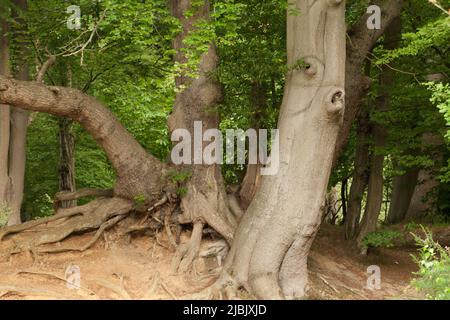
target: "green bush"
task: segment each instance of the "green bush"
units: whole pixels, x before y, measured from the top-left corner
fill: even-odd
[[[444,248],[438,243],[433,240],[432,233],[428,230],[422,227],[425,234],[425,238],[422,238],[417,235],[413,234],[416,242],[419,246],[419,256],[412,256],[419,267],[419,271],[414,274],[418,277],[411,282],[419,291],[425,292],[427,299],[440,300],[450,300],[450,253],[449,248]]]
[[[372,232],[366,235],[362,242],[362,243],[365,248],[374,247],[390,247],[394,246],[394,241],[403,238],[403,236],[401,232],[394,230],[380,230],[378,231]]]

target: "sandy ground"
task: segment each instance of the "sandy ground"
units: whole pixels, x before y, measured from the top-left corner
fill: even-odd
[[[29,253],[7,254],[11,247],[11,241],[20,242],[20,237],[27,235],[14,236],[0,244],[0,251],[3,255],[0,261],[0,299],[167,299],[182,298],[199,291],[213,283],[218,263],[216,258],[200,258],[196,261],[194,271],[187,275],[172,275],[170,266],[173,253],[169,248],[163,234],[157,240],[152,236],[143,236],[131,239],[117,236],[118,232],[113,230],[107,232],[105,237],[97,242],[95,246],[84,252],[76,252],[36,255]],[[416,267],[409,255],[415,252],[414,248],[397,248],[371,251],[367,257],[358,256],[342,238],[342,233],[339,227],[323,225],[313,246],[309,261],[311,286],[309,299],[418,299],[422,298],[409,284]],[[367,268],[372,265],[380,266],[381,273],[381,290],[371,290],[366,288],[368,275]],[[64,240],[65,244],[81,245],[89,240],[92,234],[85,234]],[[66,276],[67,269],[79,269],[80,279],[80,288],[71,288],[70,284],[78,275]],[[205,248],[214,242],[208,238],[201,244]],[[187,231],[182,238],[185,242],[189,235]]]

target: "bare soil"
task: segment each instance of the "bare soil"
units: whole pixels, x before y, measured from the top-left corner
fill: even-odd
[[[131,239],[119,235],[116,229],[106,232],[104,237],[91,248],[83,252],[71,252],[35,255],[30,252],[15,254],[11,252],[11,242],[19,243],[24,234],[13,236],[0,243],[0,299],[166,299],[183,298],[200,291],[213,283],[218,272],[219,262],[216,257],[197,258],[193,271],[183,276],[171,274],[171,260],[174,254],[162,232],[157,239],[153,236],[142,236]],[[415,252],[414,248],[400,248],[373,250],[365,257],[359,256],[343,238],[340,228],[327,225],[323,225],[313,246],[309,261],[310,278],[311,282],[310,299],[418,299],[422,298],[409,284],[416,267],[409,255]],[[371,265],[378,265],[381,270],[381,290],[372,290],[365,288],[368,276],[367,267]],[[72,265],[78,266],[80,270],[81,285],[79,289],[71,289],[67,284],[65,272]],[[64,244],[81,246],[92,238],[93,234],[84,234],[66,239]],[[202,244],[202,248],[206,249],[217,242],[209,236],[205,236],[206,240]],[[182,241],[189,239],[189,231],[182,234]]]

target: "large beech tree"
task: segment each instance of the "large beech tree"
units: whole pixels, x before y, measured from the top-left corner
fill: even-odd
[[[263,177],[260,187],[237,229],[234,241],[225,266],[223,279],[232,278],[237,286],[244,286],[259,298],[266,299],[303,296],[307,288],[308,275],[307,270],[307,259],[310,248],[321,222],[323,206],[332,163],[334,146],[341,123],[344,109],[345,63],[345,33],[346,29],[344,17],[345,5],[343,0],[331,1],[327,0],[305,1],[298,0],[293,3],[299,11],[299,15],[287,14],[287,44],[288,66],[296,65],[300,59],[307,65],[303,68],[296,68],[288,73],[279,120],[279,146],[280,168],[276,175]]]
[[[334,146],[344,111],[345,61],[345,39],[344,0],[322,0],[310,1],[298,0],[293,5],[300,11],[299,15],[287,14],[287,51],[289,71],[279,122],[279,147],[280,167],[277,174],[264,177],[260,188],[242,220],[233,239],[232,231],[233,221],[228,212],[224,199],[221,179],[215,166],[194,168],[193,176],[188,187],[188,194],[181,204],[184,212],[182,223],[194,222],[194,233],[192,241],[196,241],[204,223],[208,223],[233,245],[223,274],[231,275],[237,285],[242,285],[259,298],[301,297],[305,294],[307,279],[306,263],[308,252],[321,221],[321,212],[332,163]],[[66,117],[78,122],[92,135],[104,150],[117,174],[117,180],[110,205],[104,201],[77,208],[62,209],[53,219],[70,216],[76,212],[112,210],[116,213],[76,216],[76,227],[57,232],[52,236],[39,238],[38,244],[56,241],[72,232],[86,229],[106,223],[116,221],[125,211],[131,210],[134,197],[143,195],[148,203],[157,201],[165,193],[173,193],[173,187],[169,179],[170,165],[162,163],[146,152],[108,110],[97,100],[72,88],[46,86],[38,83],[16,80],[0,76],[0,103],[28,110],[44,112]],[[217,120],[200,112],[206,106],[216,104],[221,93],[209,74],[217,62],[214,52],[215,47],[211,46],[201,58],[198,79],[180,79],[179,82],[187,81],[185,90],[177,96],[174,112],[168,124],[173,129],[180,126],[191,129],[193,120],[203,120],[208,127],[217,126]],[[193,27],[193,19],[207,18],[210,4],[206,3],[193,18],[181,18],[183,34]],[[173,9],[176,16],[191,6],[188,1],[176,1]],[[3,231],[3,235],[19,231],[21,228]],[[175,50],[180,47],[180,39],[175,40]],[[70,218],[64,225],[70,226]],[[192,255],[192,249],[184,252]],[[205,178],[208,185],[205,193]],[[198,245],[194,243],[194,253]],[[93,221],[97,217],[102,221]]]

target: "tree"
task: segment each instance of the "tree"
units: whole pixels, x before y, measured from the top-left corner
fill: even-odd
[[[298,61],[304,59],[306,67],[295,68],[288,73],[278,126],[280,130],[279,135],[279,144],[280,168],[276,175],[263,177],[258,191],[238,227],[233,244],[224,268],[222,280],[234,279],[235,286],[244,286],[259,298],[266,299],[289,297],[300,297],[305,294],[307,282],[307,258],[310,247],[321,222],[321,208],[324,202],[333,154],[333,149],[341,121],[344,106],[345,26],[343,1],[331,1],[319,0],[309,6],[307,1],[296,1],[292,10],[298,10],[300,14],[287,14],[287,44],[288,66],[298,65]]]
[[[22,108],[5,108],[1,125],[4,135],[4,139],[0,148],[0,152],[2,160],[0,167],[2,171],[3,180],[6,184],[0,190],[0,201],[5,203],[11,209],[11,214],[7,225],[13,225],[21,223],[21,208],[23,197],[26,153],[26,135],[28,123],[28,113]],[[27,7],[27,0],[15,0],[12,11],[15,22],[15,28],[11,28],[15,36],[14,44],[17,48],[17,52],[15,58],[16,70],[15,74],[18,79],[27,80],[29,75],[28,62],[27,58],[28,46],[26,34],[26,27],[22,16]],[[8,61],[9,57],[8,52],[10,49],[7,39],[8,23],[3,19],[2,34],[2,46],[3,70],[2,74],[8,75],[9,71]]]

